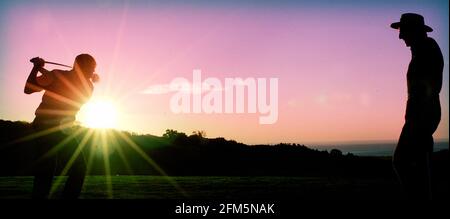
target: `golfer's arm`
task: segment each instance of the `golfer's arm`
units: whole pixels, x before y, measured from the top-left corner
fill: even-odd
[[[36,78],[37,76],[38,70],[39,72],[38,67],[33,67],[33,68],[30,73],[28,77],[25,85],[24,92],[26,94],[30,94],[36,92],[38,92],[42,90],[37,84]]]
[[[25,85],[24,92],[24,93],[29,94],[36,92],[42,91],[43,89],[44,88],[40,85],[39,84],[37,80],[37,73],[40,72],[44,75],[47,74],[49,74],[49,71],[41,67],[33,67],[33,68],[29,75]]]

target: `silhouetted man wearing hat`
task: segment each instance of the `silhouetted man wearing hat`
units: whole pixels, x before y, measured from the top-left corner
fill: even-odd
[[[405,41],[407,47],[411,48],[412,56],[407,73],[407,77],[408,99],[406,108],[405,121],[393,159],[394,168],[405,190],[410,198],[415,199],[431,199],[432,189],[431,179],[430,156],[433,149],[433,134],[437,128],[441,117],[441,112],[439,94],[442,86],[443,66],[443,57],[440,49],[435,40],[427,36],[427,32],[433,32],[432,28],[425,25],[424,19],[421,15],[412,13],[407,13],[402,15],[399,22],[391,24],[391,28],[399,29],[399,38]]]

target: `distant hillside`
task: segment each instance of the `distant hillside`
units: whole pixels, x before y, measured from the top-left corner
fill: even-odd
[[[306,176],[327,176],[392,177],[393,174],[390,157],[360,157],[349,154],[344,154],[335,148],[329,152],[310,149],[304,145],[294,144],[261,145],[251,146],[222,138],[205,138],[203,132],[197,132],[190,135],[173,130],[169,130],[161,137],[150,135],[138,135],[116,130],[109,130],[107,136],[102,138],[100,132],[94,132],[86,143],[84,152],[86,160],[90,163],[89,174],[105,174],[105,152],[109,153],[107,157],[110,165],[110,173],[114,175],[161,175],[158,167],[169,175],[242,175],[249,176],[253,175]],[[33,162],[32,150],[35,145],[35,140],[26,138],[34,133],[29,123],[0,120],[0,175],[30,175]],[[448,150],[434,153],[436,173],[444,175],[448,172]],[[90,132],[89,128],[77,127],[81,133],[78,142]],[[106,139],[107,150],[103,149],[101,145],[102,140]],[[57,173],[61,170],[62,166],[58,166]],[[151,163],[156,163],[157,167]]]

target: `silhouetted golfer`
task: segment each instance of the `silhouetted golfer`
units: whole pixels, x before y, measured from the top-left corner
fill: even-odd
[[[30,60],[35,64],[27,80],[24,91],[27,95],[44,90],[42,100],[35,113],[35,118],[32,123],[32,125],[36,132],[41,132],[46,134],[36,140],[37,143],[34,151],[38,161],[35,166],[34,173],[33,198],[48,198],[52,183],[58,154],[58,160],[64,153],[70,157],[76,149],[77,145],[68,143],[61,145],[61,149],[56,155],[49,152],[62,142],[67,136],[61,131],[65,128],[69,127],[75,121],[76,115],[80,108],[90,97],[93,91],[93,86],[92,81],[98,76],[93,72],[95,71],[96,63],[93,57],[87,54],[81,54],[76,57],[72,70],[68,71],[58,70],[48,71],[43,68],[45,61],[38,57]],[[85,176],[86,166],[83,153],[80,153],[74,160],[69,171],[63,194],[63,198],[77,198],[81,191]],[[39,71],[43,75],[37,76]]]
[[[409,197],[415,199],[431,199],[432,191],[430,157],[433,150],[433,134],[437,128],[441,117],[441,113],[439,95],[442,85],[443,67],[443,57],[440,49],[435,40],[427,36],[427,32],[433,32],[432,28],[425,25],[424,19],[421,15],[412,13],[407,13],[402,15],[399,22],[391,24],[391,28],[399,29],[399,38],[404,40],[407,47],[411,48],[412,56],[407,73],[407,77],[408,99],[406,109],[405,121],[393,159],[394,167],[399,178]]]

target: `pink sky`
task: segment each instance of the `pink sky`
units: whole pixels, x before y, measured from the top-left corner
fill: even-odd
[[[402,129],[406,98],[406,72],[410,57],[410,51],[398,37],[398,31],[389,28],[389,24],[398,20],[408,7],[376,7],[372,9],[353,7],[329,8],[325,5],[313,7],[255,7],[169,6],[141,7],[137,5],[94,5],[89,8],[85,5],[74,7],[45,4],[29,6],[18,4],[6,8],[3,42],[4,47],[0,57],[6,65],[0,66],[1,74],[0,119],[32,121],[35,108],[39,103],[42,94],[23,95],[23,85],[32,66],[27,60],[35,56],[58,62],[72,64],[74,57],[81,53],[91,53],[98,62],[97,71],[103,79],[95,88],[94,98],[105,97],[118,101],[120,110],[119,129],[159,135],[169,128],[189,133],[196,130],[205,130],[208,137],[223,137],[251,144],[260,143],[295,142],[299,143],[368,140],[396,140]],[[215,77],[222,80],[226,77],[279,77],[279,119],[274,125],[259,125],[258,120],[259,115],[249,114],[211,115],[202,114],[176,115],[170,111],[169,102],[171,94],[152,95],[142,93],[149,86],[167,84],[175,77],[184,77],[192,81],[192,69],[201,69],[204,78]],[[434,137],[448,139],[449,126],[448,111],[448,10],[437,10],[435,6],[417,8],[414,4],[410,9],[424,15],[427,23],[436,30],[429,35],[437,40],[444,54],[445,64],[443,89],[441,97],[443,119]]]

